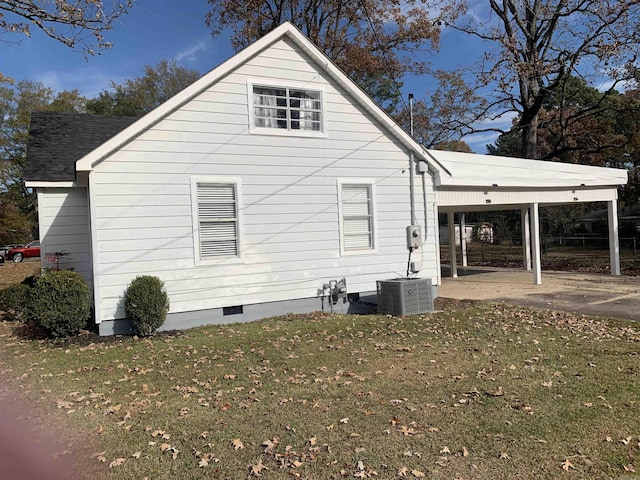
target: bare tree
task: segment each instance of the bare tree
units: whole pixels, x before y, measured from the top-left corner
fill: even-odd
[[[488,0],[488,4],[484,2],[475,2],[476,10],[451,26],[485,41],[490,46],[478,69],[479,86],[495,86],[486,108],[496,116],[509,111],[515,111],[519,114],[517,126],[521,134],[522,156],[536,159],[539,116],[548,97],[554,94],[559,111],[558,121],[562,120],[565,101],[562,97],[567,78],[573,76],[590,80],[597,78],[610,80],[604,95],[615,94],[618,86],[631,78],[640,43],[640,0]],[[590,112],[580,112],[584,116]]]
[[[414,136],[421,144],[428,148],[438,148],[443,145],[462,145],[458,142],[463,136],[471,131],[469,125],[478,119],[479,112],[483,111],[485,104],[485,100],[466,84],[460,72],[447,72],[439,70],[430,73],[437,82],[437,87],[430,92],[426,93],[424,98],[418,99],[413,106],[413,114]],[[409,132],[410,123],[410,105],[406,105],[392,116]]]
[[[90,55],[94,54],[99,50],[111,47],[111,43],[104,40],[103,33],[111,29],[115,20],[128,12],[134,0],[112,0],[109,6],[106,1],[100,0],[0,0],[0,33],[20,33],[27,36],[31,36],[31,26],[37,27],[50,37],[74,49],[79,49]]]

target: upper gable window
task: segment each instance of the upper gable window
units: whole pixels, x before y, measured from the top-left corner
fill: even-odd
[[[303,135],[322,135],[324,131],[324,120],[323,95],[321,91],[301,88],[259,85],[249,85],[252,98],[251,121],[252,130],[264,133],[289,133]]]

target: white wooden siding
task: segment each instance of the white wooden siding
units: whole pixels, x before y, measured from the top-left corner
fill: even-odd
[[[121,299],[127,284],[138,274],[157,275],[165,282],[171,303],[171,313],[236,305],[314,297],[328,280],[346,277],[349,292],[376,290],[375,280],[404,276],[407,260],[405,227],[409,224],[409,153],[313,64],[290,41],[280,41],[162,120],[99,164],[92,174],[96,206],[96,229],[101,301],[98,307],[98,321],[124,317]],[[199,176],[236,177],[242,178],[243,263],[195,265],[192,231],[190,178]],[[327,138],[250,134],[247,80],[322,89],[326,97]],[[376,191],[376,211],[377,253],[355,256],[340,256],[337,179],[373,179]],[[422,276],[437,279],[435,214],[429,210],[425,246],[412,257],[423,260]],[[416,211],[422,225],[424,219],[421,180],[416,176]],[[435,195],[429,178],[427,204],[434,205]]]
[[[39,214],[39,223],[41,242],[41,261],[43,266],[53,266],[47,259],[47,255],[56,252],[68,252],[68,256],[61,259],[60,267],[67,269],[72,268],[83,276],[91,288],[92,283],[89,232],[89,220],[87,196],[87,190],[83,188],[44,188],[38,190]]]

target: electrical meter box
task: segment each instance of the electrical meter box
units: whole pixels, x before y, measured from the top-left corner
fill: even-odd
[[[407,237],[407,245],[409,249],[413,249],[418,248],[422,245],[422,236],[421,227],[418,225],[410,225],[406,227]]]

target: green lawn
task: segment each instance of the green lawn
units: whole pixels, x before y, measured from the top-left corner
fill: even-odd
[[[5,323],[0,338],[0,371],[6,379],[4,386],[39,403],[33,407],[41,414],[53,411],[59,440],[56,454],[76,458],[89,478],[125,479],[298,478],[390,478],[477,479],[635,478],[640,469],[640,330],[636,324],[598,320],[581,316],[478,303],[439,303],[442,312],[398,319],[385,316],[295,316],[239,325],[207,327],[148,339],[82,337],[62,343],[17,338]],[[65,431],[74,437],[65,448]]]

